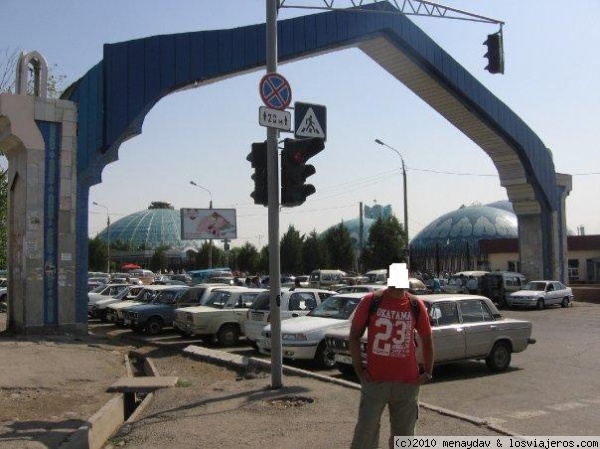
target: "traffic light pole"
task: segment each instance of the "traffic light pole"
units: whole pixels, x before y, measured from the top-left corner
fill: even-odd
[[[271,389],[282,389],[282,356],[281,333],[281,319],[279,303],[279,298],[281,287],[280,268],[279,217],[279,177],[278,150],[277,146],[278,132],[275,128],[267,127],[267,165],[268,187],[268,227],[269,249],[269,271],[271,342]],[[277,72],[277,17],[279,0],[266,0],[266,73],[273,73]]]

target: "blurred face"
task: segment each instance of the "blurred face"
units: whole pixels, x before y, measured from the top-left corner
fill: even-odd
[[[409,288],[408,271],[406,263],[394,263],[389,266],[388,273],[388,287],[396,289],[405,289]]]

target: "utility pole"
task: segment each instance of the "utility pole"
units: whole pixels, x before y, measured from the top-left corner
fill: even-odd
[[[281,286],[280,271],[279,215],[279,172],[277,140],[278,132],[275,128],[267,127],[267,156],[268,190],[268,227],[269,249],[269,274],[271,333],[271,389],[282,389],[282,355],[281,332],[281,320],[279,300]],[[279,0],[266,0],[266,73],[277,73],[277,17],[279,5]]]

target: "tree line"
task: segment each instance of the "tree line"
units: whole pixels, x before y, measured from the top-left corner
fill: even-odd
[[[403,227],[394,216],[387,218],[379,218],[370,227],[368,237],[360,254],[355,249],[355,244],[347,227],[342,222],[320,235],[314,230],[306,235],[299,232],[292,224],[280,239],[280,264],[282,273],[293,274],[308,274],[316,268],[338,269],[349,272],[365,272],[369,270],[388,267],[392,263],[406,261],[404,249],[406,245],[406,237]],[[228,254],[222,249],[206,241],[199,249],[193,261],[184,266],[170,266],[166,254],[170,247],[164,246],[155,249],[147,268],[153,271],[183,268],[187,270],[209,268],[209,252],[212,259],[212,266],[228,266],[237,271],[254,274],[265,274],[269,272],[269,256],[268,245],[258,248],[248,241],[240,247],[232,248]],[[102,271],[106,269],[107,251],[106,242],[97,237],[89,241],[89,270],[94,271]],[[123,252],[146,249],[129,247],[122,242],[116,241],[111,246],[111,255],[119,250]],[[116,265],[113,270],[119,270]]]

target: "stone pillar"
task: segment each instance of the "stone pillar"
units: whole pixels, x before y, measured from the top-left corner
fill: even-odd
[[[39,96],[0,94],[0,149],[8,157],[9,203],[8,246],[8,330],[20,334],[46,334],[87,333],[87,320],[78,322],[75,315],[75,303],[76,241],[75,232],[76,170],[74,164],[76,148],[76,104],[70,101],[45,99],[45,92]],[[40,72],[44,73],[45,61],[40,57],[36,59]],[[23,55],[20,66],[32,56]],[[40,86],[46,85],[38,80]]]
[[[544,275],[544,257],[543,244],[542,221],[542,214],[536,214],[518,215],[519,250],[520,262],[520,271],[528,280],[543,279]]]
[[[558,264],[555,278],[567,285],[569,281],[568,276],[568,251],[567,236],[566,213],[566,199],[572,189],[572,176],[570,175],[556,173],[556,179],[559,195],[559,209],[556,215],[556,227],[558,231],[557,239],[558,259],[559,263]]]

